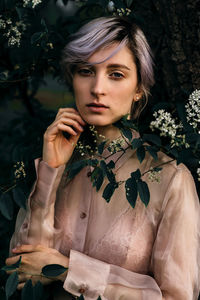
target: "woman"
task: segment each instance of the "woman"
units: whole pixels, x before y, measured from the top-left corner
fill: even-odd
[[[19,271],[19,288],[23,287],[26,281],[31,278],[33,282],[40,280],[46,285],[53,280],[37,276],[41,271],[42,267],[48,264],[61,264],[69,269],[55,280],[63,282],[63,294],[60,299],[70,299],[81,294],[87,299],[95,299],[99,298],[112,300],[125,299],[184,300],[197,299],[199,291],[199,203],[192,176],[185,166],[168,163],[163,167],[160,184],[149,181],[147,174],[143,177],[149,186],[151,198],[147,208],[138,198],[134,210],[126,200],[124,185],[120,185],[108,203],[101,197],[106,182],[97,193],[90,181],[91,167],[84,167],[75,178],[67,182],[67,174],[64,170],[66,165],[73,157],[76,145],[87,124],[94,125],[99,135],[103,135],[110,142],[120,137],[119,129],[112,124],[128,113],[135,118],[139,113],[153,83],[152,61],[148,44],[141,30],[135,25],[122,18],[112,17],[97,19],[85,25],[73,36],[65,48],[63,62],[67,77],[73,86],[77,109],[69,108],[59,109],[56,119],[47,129],[44,136],[43,158],[36,160],[37,180],[28,201],[27,211],[21,209],[18,216],[15,232],[11,241],[11,251],[14,256],[7,259],[7,265],[15,263],[22,255],[22,261]],[[114,171],[118,181],[127,179],[133,171],[139,168],[142,173],[159,163],[167,162],[169,158],[161,152],[156,163],[147,153],[141,165],[138,160],[135,151],[129,149],[123,156],[119,151],[108,157],[117,163]],[[102,152],[105,158],[108,153],[108,147]],[[63,132],[68,133],[68,138],[64,137]],[[133,131],[133,138],[137,136]]]

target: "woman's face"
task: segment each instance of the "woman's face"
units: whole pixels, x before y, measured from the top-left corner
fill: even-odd
[[[128,47],[124,46],[115,54],[104,62],[90,66],[84,65],[79,66],[75,72],[73,78],[73,85],[77,109],[84,120],[89,124],[94,125],[97,127],[110,125],[118,120],[123,116],[130,113],[132,102],[136,101],[137,85],[137,71],[132,54]],[[89,57],[88,63],[92,63],[102,61],[110,55],[118,45],[118,42],[103,49],[99,50]]]

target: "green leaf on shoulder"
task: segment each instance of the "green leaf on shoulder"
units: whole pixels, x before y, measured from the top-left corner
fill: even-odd
[[[136,151],[137,157],[140,162],[141,164],[143,160],[144,160],[145,156],[145,148],[146,147],[142,146],[136,149],[138,150]]]
[[[126,193],[126,197],[131,206],[134,208],[136,203],[138,192],[137,185],[136,181],[134,177],[132,177],[127,180],[126,179],[125,185]]]
[[[152,146],[146,146],[146,148],[149,153],[153,158],[156,162],[158,159],[158,155],[157,154],[159,150],[156,148]]]
[[[103,152],[107,141],[105,141],[101,142],[98,146],[98,153],[101,155]]]
[[[68,270],[68,268],[61,266],[63,265],[55,264],[49,264],[51,265],[47,265],[42,268],[42,274],[48,277],[54,277],[58,276],[62,274],[66,271]]]
[[[141,177],[141,173],[139,169],[137,169],[137,170],[131,173],[131,177],[135,179],[136,181],[140,179]]]
[[[84,167],[88,165],[88,160],[79,160],[81,161],[77,161],[73,163],[67,167],[68,173],[68,178],[71,179],[75,177]]]
[[[140,198],[141,198],[141,200],[145,205],[147,208],[150,198],[150,194],[149,189],[147,183],[141,180],[138,180],[137,185],[138,190]]]
[[[131,145],[132,149],[136,149],[142,146],[142,142],[140,138],[136,138],[131,141]]]
[[[105,202],[110,202],[110,200],[115,190],[118,186],[117,184],[109,183],[108,183],[103,192],[103,193],[102,197],[107,201]]]

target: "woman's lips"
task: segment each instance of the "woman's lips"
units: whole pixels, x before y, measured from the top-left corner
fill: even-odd
[[[88,106],[86,107],[88,107],[90,111],[95,112],[101,112],[106,110],[107,109],[109,108],[103,104],[99,103],[90,103],[86,105]]]

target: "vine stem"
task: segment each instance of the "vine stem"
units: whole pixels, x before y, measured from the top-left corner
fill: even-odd
[[[156,166],[152,169],[150,169],[141,174],[141,176],[143,176],[147,173],[150,172],[155,169],[167,164],[173,161],[175,161],[175,159],[170,159],[172,160],[167,161]]]

